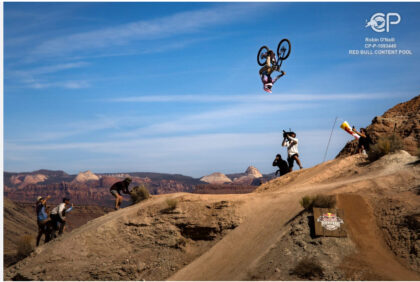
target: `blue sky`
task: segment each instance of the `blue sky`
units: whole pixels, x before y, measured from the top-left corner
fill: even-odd
[[[286,157],[286,149],[281,147],[282,129],[292,128],[297,134],[302,165],[307,168],[322,162],[335,116],[357,127],[367,126],[374,116],[381,115],[389,108],[419,94],[420,3],[169,3],[16,3],[4,3],[4,171],[30,171],[38,169],[58,169],[73,173],[90,169],[95,172],[129,172],[140,171],[176,173],[198,177],[218,171],[225,173],[243,172],[251,164],[266,174],[275,171],[271,164],[277,152]],[[282,38],[288,38],[292,44],[291,56],[282,65],[287,74],[274,85],[272,94],[266,94],[259,79],[256,55],[260,46],[267,45],[274,49]],[[410,49],[414,55],[381,56],[349,55],[349,49],[363,49],[364,37],[394,37],[399,49]],[[401,23],[391,26],[389,32],[377,33],[364,25],[377,12],[401,14]],[[352,137],[340,129],[336,124],[327,159],[332,159]]]

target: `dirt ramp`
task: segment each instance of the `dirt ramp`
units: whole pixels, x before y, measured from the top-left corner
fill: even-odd
[[[245,280],[248,276],[248,272],[269,249],[276,242],[283,236],[286,230],[285,225],[289,220],[301,210],[295,195],[285,195],[281,197],[277,195],[265,195],[259,194],[248,200],[242,208],[242,214],[246,215],[244,220],[241,225],[226,236],[214,246],[201,256],[167,279],[169,280],[194,281]]]
[[[348,233],[351,238],[357,247],[358,252],[344,260],[341,267],[346,271],[349,278],[359,280],[420,280],[420,275],[414,272],[409,270],[400,263],[389,249],[385,242],[381,233],[377,226],[372,207],[369,204],[362,196],[355,194],[338,194],[338,205],[344,212],[344,217]]]

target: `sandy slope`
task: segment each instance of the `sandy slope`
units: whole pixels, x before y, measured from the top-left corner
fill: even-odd
[[[227,236],[219,243],[195,261],[169,278],[168,280],[240,280],[246,277],[248,269],[253,266],[264,253],[284,234],[286,222],[301,210],[298,201],[302,195],[323,192],[346,193],[359,191],[360,189],[367,190],[376,188],[378,179],[391,175],[393,179],[401,180],[401,184],[405,184],[398,176],[407,169],[406,164],[416,159],[403,153],[396,162],[384,160],[365,169],[365,173],[355,177],[351,174],[360,174],[361,169],[356,168],[360,156],[354,156],[329,162],[315,167],[306,171],[296,171],[284,179],[280,178],[262,186],[258,191],[267,191],[263,195],[253,194],[253,199],[248,201],[248,212],[252,210],[245,222]],[[352,237],[360,247],[365,261],[375,268],[375,274],[383,272],[383,278],[394,280],[420,280],[420,275],[412,272],[402,266],[396,260],[384,244],[374,223],[373,215],[369,216],[369,224],[357,224],[362,216],[352,213],[356,211],[360,213],[365,212],[369,213],[370,209],[360,196],[359,202],[345,200],[352,197],[341,195],[339,205],[345,210],[352,227]],[[420,178],[418,175],[419,169],[411,167],[405,180],[411,180],[410,175],[418,182]],[[383,266],[387,267],[387,271],[380,271]],[[373,250],[369,253],[366,249]],[[335,179],[331,182],[325,181]]]
[[[5,278],[10,279],[17,274],[34,279],[75,280],[132,280],[136,279],[161,280],[236,280],[247,279],[251,270],[258,266],[264,256],[279,241],[286,231],[288,222],[301,211],[299,200],[304,194],[329,193],[339,194],[339,207],[345,210],[345,220],[349,225],[349,235],[359,248],[352,258],[348,258],[347,269],[349,276],[362,270],[370,275],[361,276],[366,279],[419,280],[420,275],[404,266],[388,248],[375,222],[373,209],[369,203],[377,197],[409,190],[420,185],[420,166],[411,164],[416,158],[402,152],[396,155],[387,157],[369,165],[359,156],[353,156],[328,162],[309,169],[294,172],[263,185],[255,193],[239,195],[198,195],[181,193],[157,196],[143,203],[98,218],[55,241],[39,248],[35,254],[5,271]],[[163,212],[166,199],[175,197],[180,201],[175,213]],[[361,224],[360,218],[366,218],[367,222]]]

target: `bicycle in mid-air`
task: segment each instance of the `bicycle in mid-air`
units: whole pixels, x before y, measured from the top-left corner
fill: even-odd
[[[272,68],[275,70],[279,71],[283,61],[287,59],[289,57],[291,50],[291,44],[289,40],[285,38],[284,37],[279,43],[277,47],[277,60],[276,62],[275,58],[271,58]],[[257,61],[260,66],[262,66],[266,65],[267,56],[264,57],[263,54],[267,54],[270,49],[266,46],[263,46],[259,49],[257,57]]]

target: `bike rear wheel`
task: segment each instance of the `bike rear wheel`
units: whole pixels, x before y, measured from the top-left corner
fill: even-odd
[[[285,38],[286,39],[283,39],[279,42],[277,50],[277,55],[279,59],[280,60],[284,60],[288,58],[290,54],[291,50],[291,44],[289,40]]]
[[[257,57],[257,61],[260,66],[264,66],[266,63],[267,58],[261,58],[261,55],[268,52],[268,50],[269,50],[267,46],[263,46],[259,49]]]

